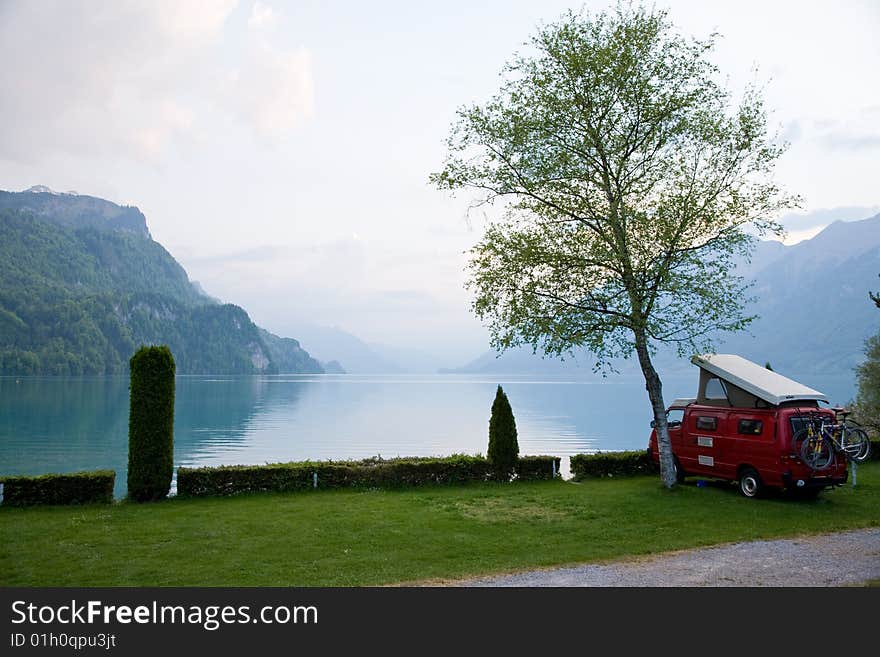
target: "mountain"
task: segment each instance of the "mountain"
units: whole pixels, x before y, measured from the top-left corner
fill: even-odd
[[[805,374],[815,373],[851,375],[854,367],[862,360],[865,340],[880,330],[880,312],[868,297],[869,291],[880,289],[880,219],[878,215],[859,221],[836,221],[812,238],[790,246],[774,241],[764,241],[757,243],[750,262],[738,263],[737,273],[752,283],[750,293],[756,300],[745,307],[746,313],[759,316],[744,332],[716,336],[716,348],[723,353],[735,353],[759,363],[770,362],[777,371]],[[588,353],[581,353],[573,360],[564,362],[533,355],[530,349],[515,349],[499,356],[490,350],[462,367],[447,371],[459,373],[503,373],[591,376],[592,359]],[[687,369],[687,361],[666,350],[657,354],[656,363],[659,370]],[[624,373],[638,373],[637,364],[631,360],[614,364]]]
[[[0,210],[10,209],[25,210],[55,225],[74,230],[88,227],[116,232],[124,232],[150,238],[145,216],[135,207],[118,205],[104,199],[73,193],[57,193],[45,186],[39,185],[20,193],[0,191]]]
[[[880,330],[880,312],[867,296],[870,291],[880,289],[880,214],[860,221],[832,223],[813,238],[784,248],[784,252],[754,273],[751,294],[757,299],[746,311],[759,316],[745,332],[727,337],[723,346],[725,351],[732,351],[757,362],[771,361],[773,366],[804,373],[825,372],[849,373],[863,358],[865,340]]]
[[[369,343],[369,348],[381,358],[399,368],[400,371],[411,374],[421,374],[436,373],[444,362],[442,358],[422,350],[376,343]]]
[[[444,362],[442,358],[423,350],[377,343],[368,342],[338,327],[321,326],[298,320],[287,329],[298,336],[305,348],[323,363],[327,373],[339,373],[338,368],[343,368],[343,372],[353,374],[435,374]]]
[[[0,374],[107,374],[128,372],[128,359],[140,344],[167,343],[174,354],[179,374],[228,373],[322,372],[321,366],[292,339],[276,337],[256,326],[245,311],[236,305],[218,303],[193,284],[180,264],[150,236],[144,215],[136,208],[117,205],[106,200],[69,193],[59,194],[41,186],[22,193],[0,191]]]
[[[488,350],[459,368],[442,368],[437,371],[442,374],[479,374],[528,375],[553,378],[571,378],[588,381],[593,380],[598,381],[603,379],[609,374],[594,370],[595,358],[585,350],[575,350],[574,355],[567,355],[563,358],[551,357],[533,352],[531,347],[517,347],[500,354],[492,350]],[[680,359],[672,352],[658,353],[654,360],[655,366],[665,374],[672,373],[688,373],[691,367],[689,361]],[[628,359],[615,359],[612,363],[615,372],[625,377],[641,377],[641,372],[637,361],[635,357]]]
[[[304,322],[298,322],[289,329],[298,336],[305,349],[321,362],[336,361],[336,365],[351,374],[393,374],[402,372],[403,368],[381,355],[363,340],[339,328],[315,325]]]
[[[283,373],[324,373],[324,367],[313,358],[302,348],[297,340],[290,338],[281,338],[261,328],[259,334],[268,350],[270,361],[274,364],[276,372]]]
[[[338,361],[332,360],[333,361],[322,362],[321,365],[324,370],[325,374],[346,374],[346,371]]]

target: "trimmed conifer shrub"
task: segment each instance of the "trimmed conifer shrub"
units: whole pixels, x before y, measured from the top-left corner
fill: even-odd
[[[519,451],[515,419],[508,398],[499,384],[492,407],[489,425],[489,440],[487,456],[496,478],[506,481],[510,479],[515,470],[518,460]]]
[[[129,450],[127,485],[129,498],[135,501],[143,502],[161,499],[166,496],[170,488],[173,472],[173,429],[175,386],[175,361],[168,346],[144,346],[139,349],[130,360],[131,377],[130,382]]]

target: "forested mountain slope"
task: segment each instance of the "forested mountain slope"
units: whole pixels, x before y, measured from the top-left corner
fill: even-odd
[[[0,191],[0,374],[107,374],[127,372],[129,357],[140,344],[168,344],[175,356],[179,373],[241,374],[287,372],[322,372],[321,366],[292,339],[282,339],[258,328],[242,308],[229,304],[221,304],[205,296],[190,281],[183,267],[159,244],[151,239],[144,216],[137,208],[123,207],[101,199],[70,194],[56,194],[42,187],[19,193]]]

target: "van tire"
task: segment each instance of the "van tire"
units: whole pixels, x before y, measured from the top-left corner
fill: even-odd
[[[739,478],[739,486],[741,494],[748,498],[755,498],[760,496],[763,491],[763,485],[759,474],[754,468],[748,467],[741,470]]]
[[[673,457],[673,461],[674,473],[676,484],[683,484],[685,480],[686,475],[683,469],[681,468],[680,463],[677,457]]]

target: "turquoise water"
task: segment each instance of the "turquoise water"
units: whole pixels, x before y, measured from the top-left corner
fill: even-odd
[[[578,453],[645,448],[651,415],[643,382],[610,378],[600,382],[508,376],[427,375],[423,376],[290,375],[253,377],[211,376],[178,376],[175,413],[175,466],[254,464],[299,460],[351,459],[380,455],[384,457],[486,453],[489,412],[498,383],[506,390],[516,416],[521,454],[549,454],[565,457]],[[0,474],[38,474],[107,468],[117,471],[116,495],[124,496],[127,459],[128,385],[127,377],[74,378],[0,377]],[[839,401],[851,398],[855,391],[849,377],[818,379],[805,377],[803,381]],[[697,371],[691,376],[665,377],[665,399],[695,394]],[[563,457],[563,473],[567,474],[567,459]]]

